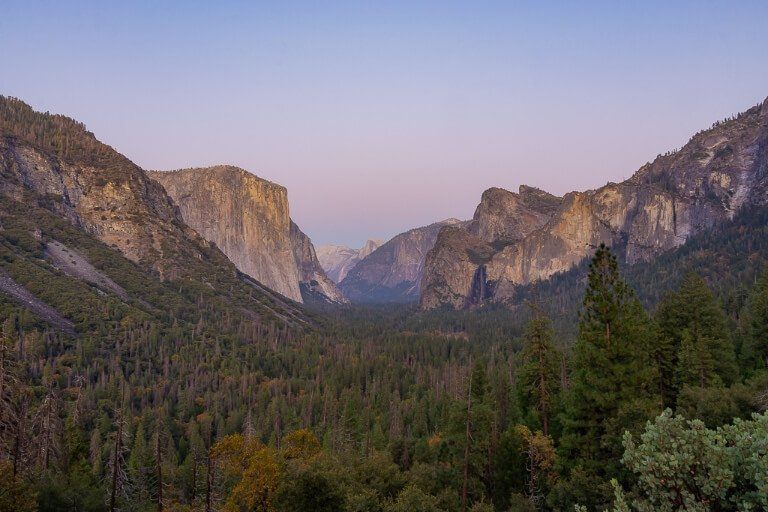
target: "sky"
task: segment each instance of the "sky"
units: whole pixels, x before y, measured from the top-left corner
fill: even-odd
[[[523,183],[560,194],[622,180],[656,155],[682,146],[693,133],[768,97],[768,5],[767,1],[708,2],[480,2],[319,2],[147,1],[113,2],[0,0],[0,94],[19,97],[39,110],[65,114],[84,122],[98,137],[146,169],[170,169],[228,163],[288,187],[291,216],[316,244],[334,243],[359,246],[368,238],[388,238],[405,230],[450,217],[470,219],[484,189],[494,186],[515,190]]]

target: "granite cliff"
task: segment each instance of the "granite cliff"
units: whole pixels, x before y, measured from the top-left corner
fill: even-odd
[[[22,200],[28,192],[43,198],[50,209],[108,245],[116,248],[130,260],[151,267],[164,279],[184,275],[186,268],[179,263],[189,257],[201,260],[211,245],[184,223],[178,210],[160,185],[148,178],[144,171],[122,155],[100,142],[81,124],[68,118],[35,112],[23,102],[10,98],[0,97],[0,127],[3,136],[0,140],[0,170],[2,177],[0,191],[11,199]]]
[[[240,168],[222,165],[212,167],[148,173],[152,178],[162,185],[179,208],[184,221],[206,239],[216,244],[240,270],[273,290],[297,302],[304,302],[303,291],[318,299],[318,294],[333,302],[342,302],[343,298],[332,281],[328,279],[318,261],[310,240],[290,219],[287,192],[285,187],[260,178]]]
[[[768,180],[768,104],[767,100],[734,118],[718,123],[696,135],[678,151],[659,156],[622,183],[610,183],[596,190],[568,193],[561,199],[527,187],[521,187],[519,195],[493,188],[485,192],[471,222],[462,228],[444,228],[426,259],[420,303],[425,310],[441,307],[464,308],[491,301],[504,302],[511,297],[516,286],[541,280],[569,269],[590,255],[594,247],[602,243],[611,244],[628,264],[646,261],[663,252],[682,245],[691,236],[732,217],[745,203],[765,204]]]

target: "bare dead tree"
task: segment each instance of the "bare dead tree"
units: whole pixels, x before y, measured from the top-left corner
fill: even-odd
[[[160,425],[160,421],[158,418],[158,426],[156,436],[155,451],[156,467],[157,489],[157,508],[158,512],[163,512],[163,486],[162,463],[163,460],[161,439],[162,437]]]
[[[27,423],[28,415],[28,397],[25,393],[18,401],[18,406],[15,412],[15,422],[12,428],[11,458],[12,462],[12,474],[15,479],[28,462],[28,445],[29,443]]]
[[[9,454],[12,443],[12,432],[15,431],[18,422],[17,411],[17,398],[15,391],[19,390],[19,383],[16,374],[16,364],[11,355],[10,340],[5,337],[0,338],[0,456]]]
[[[213,473],[213,463],[212,458],[209,451],[207,458],[206,486],[205,507],[205,512],[212,512],[212,495]]]
[[[74,379],[73,383],[76,389],[76,394],[75,398],[72,418],[74,423],[79,426],[81,425],[82,416],[85,406],[85,402],[83,390],[87,382],[85,377],[81,375],[77,375]]]
[[[49,389],[38,408],[33,421],[33,432],[36,440],[37,456],[37,466],[44,471],[49,470],[59,459],[61,455],[61,439],[63,431],[63,425],[60,414],[62,407],[62,401],[54,389]]]
[[[128,451],[127,446],[129,441],[127,438],[128,433],[125,427],[125,420],[123,416],[123,409],[124,397],[120,404],[115,410],[115,421],[116,430],[113,441],[113,453],[109,460],[108,471],[111,480],[108,499],[109,511],[114,512],[118,510],[117,505],[119,495],[125,497],[127,494],[127,488],[128,476],[126,470],[126,455]]]

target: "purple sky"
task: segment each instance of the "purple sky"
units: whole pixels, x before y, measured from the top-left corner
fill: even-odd
[[[555,4],[500,2],[388,2],[312,3],[280,2],[49,2],[5,0],[0,13],[0,93],[20,97],[38,109],[67,114],[82,121],[100,138],[149,170],[232,163],[288,187],[293,218],[317,245],[332,242],[359,246],[367,238],[387,238],[406,229],[449,217],[470,218],[483,190],[493,185],[515,190],[523,182],[556,193],[595,187],[625,178],[656,155],[681,146],[695,132],[768,97],[767,31],[768,2],[647,2],[633,8],[605,2]]]

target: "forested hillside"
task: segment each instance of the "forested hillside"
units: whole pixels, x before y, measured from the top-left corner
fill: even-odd
[[[613,502],[612,477],[623,488],[622,499],[657,503],[659,498],[638,456],[664,457],[655,431],[694,440],[699,448],[686,463],[699,464],[708,475],[723,464],[732,471],[713,495],[695,499],[718,500],[719,510],[735,510],[742,503],[765,506],[760,490],[765,448],[741,442],[765,431],[766,417],[727,428],[744,457],[755,454],[753,470],[739,472],[740,459],[713,440],[715,433],[665,415],[639,440],[645,422],[669,408],[714,430],[765,408],[768,276],[755,281],[756,267],[745,267],[723,282],[722,297],[736,289],[748,292],[736,317],[728,314],[702,279],[693,274],[667,283],[674,291],[656,312],[645,312],[607,249],[600,249],[581,288],[583,314],[574,322],[575,344],[567,348],[542,310],[536,310],[521,336],[513,336],[514,316],[492,328],[479,311],[468,334],[424,328],[396,328],[390,313],[350,309],[343,318],[302,333],[267,329],[257,332],[242,317],[211,305],[201,291],[178,283],[152,286],[131,263],[56,218],[37,237],[29,235],[22,217],[7,214],[3,217],[3,269],[73,322],[76,335],[53,329],[11,301],[3,300],[2,401],[2,485],[7,510],[384,510],[388,511],[569,510],[577,503],[599,511]],[[139,301],[125,303],[55,271],[43,261],[39,238],[54,235],[69,246],[76,246],[130,295],[142,288],[142,301],[163,301],[169,307],[157,311]],[[623,430],[636,433],[621,464]],[[711,477],[682,482],[709,492]],[[688,265],[680,254],[680,273]]]

